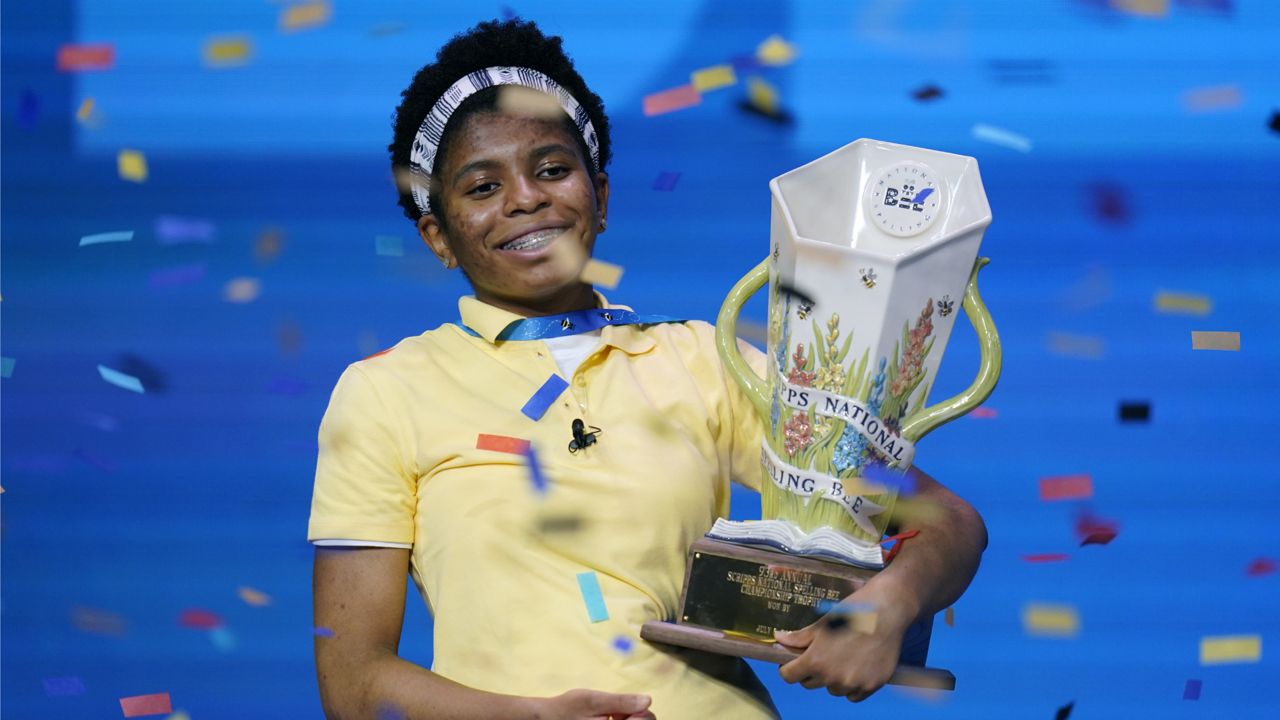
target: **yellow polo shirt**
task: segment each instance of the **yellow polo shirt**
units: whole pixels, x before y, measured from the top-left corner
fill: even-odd
[[[493,341],[517,316],[464,296],[458,305],[462,320],[479,338],[452,324],[403,340],[389,351],[353,364],[340,376],[320,428],[318,462],[308,536],[311,541],[340,540],[412,546],[411,574],[435,619],[433,671],[470,687],[504,694],[550,696],[575,688],[653,695],[653,711],[659,718],[774,718],[768,694],[744,661],[688,651],[672,653],[638,638],[643,621],[676,617],[688,547],[729,509],[731,479],[759,491],[762,422],[724,369],[715,349],[713,325],[703,322],[603,327],[600,346],[581,363],[564,390],[536,421],[521,410],[558,369],[544,341]],[[512,442],[494,437],[530,441],[547,482],[545,492],[536,490],[525,455],[493,448]],[[574,418],[601,429],[596,444],[573,454],[568,448]],[[593,618],[586,598],[594,576],[607,619]],[[742,342],[751,365],[763,371],[764,355]]]

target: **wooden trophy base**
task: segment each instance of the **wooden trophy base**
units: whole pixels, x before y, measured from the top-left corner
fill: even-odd
[[[839,602],[862,586],[876,571],[808,557],[795,556],[766,549],[703,538],[696,541],[690,551],[678,622],[649,621],[642,625],[640,636],[647,641],[782,664],[799,656],[798,652],[772,641],[773,630],[797,630],[818,620],[822,615],[816,607],[824,601]],[[888,683],[953,691],[956,677],[948,670],[924,667],[933,623],[931,616],[912,625],[905,635],[899,666]]]

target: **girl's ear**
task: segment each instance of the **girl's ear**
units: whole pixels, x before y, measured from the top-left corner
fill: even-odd
[[[456,265],[456,261],[449,247],[447,234],[441,226],[435,212],[421,215],[418,221],[417,226],[420,237],[432,252],[442,263],[446,269],[451,269]]]

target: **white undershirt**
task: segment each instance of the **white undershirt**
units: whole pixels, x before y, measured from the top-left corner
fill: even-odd
[[[584,360],[594,352],[600,343],[601,330],[555,338],[548,338],[544,340],[564,379],[570,379]],[[412,544],[346,539],[318,539],[311,542],[315,546],[362,547],[375,547],[411,549]]]

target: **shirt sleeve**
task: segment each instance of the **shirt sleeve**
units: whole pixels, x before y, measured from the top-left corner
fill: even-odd
[[[403,446],[397,435],[394,419],[368,376],[356,366],[349,366],[338,380],[320,426],[317,465],[307,540],[346,540],[348,545],[363,541],[409,546],[413,542],[417,479],[405,463]]]
[[[747,395],[729,373],[728,368],[723,368],[731,417],[728,427],[732,428],[730,454],[731,464],[730,468],[731,478],[739,484],[759,492],[764,473],[761,462],[761,451],[765,430],[764,420],[757,414]],[[740,352],[751,368],[759,377],[765,378],[767,370],[767,355],[746,341],[739,339],[738,344]]]

